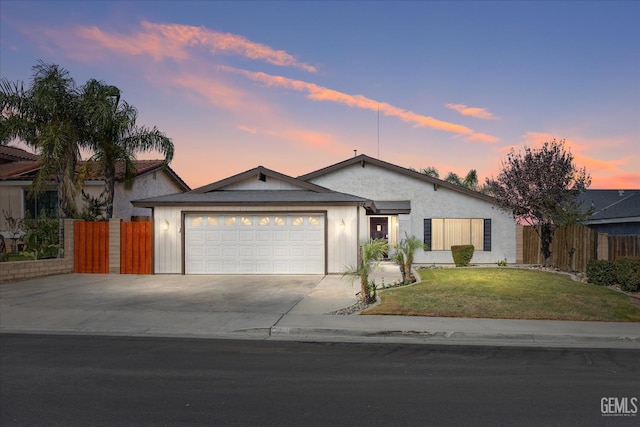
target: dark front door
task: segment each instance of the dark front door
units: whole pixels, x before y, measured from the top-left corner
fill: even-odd
[[[384,239],[388,240],[388,219],[385,217],[370,217],[370,239]]]

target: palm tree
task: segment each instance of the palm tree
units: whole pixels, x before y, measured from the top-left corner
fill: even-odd
[[[388,242],[384,239],[377,239],[365,242],[361,246],[361,251],[357,265],[348,267],[347,271],[343,273],[343,276],[349,276],[353,279],[359,276],[361,285],[360,299],[366,303],[371,303],[376,301],[376,293],[375,282],[372,287],[369,281],[369,277],[373,270],[377,264],[388,250]]]
[[[409,237],[405,231],[405,236],[399,243],[394,246],[395,252],[392,259],[399,265],[403,283],[407,283],[411,281],[412,271],[411,273],[415,252],[420,248],[424,248],[425,246],[421,240],[414,236]]]
[[[137,111],[134,107],[121,99],[121,91],[116,87],[93,79],[88,81],[83,90],[83,109],[86,115],[91,130],[90,144],[94,154],[90,159],[98,163],[100,171],[105,175],[105,213],[108,219],[112,217],[116,174],[116,167],[120,162],[124,168],[124,181],[126,189],[131,189],[136,170],[134,161],[136,152],[159,151],[164,155],[166,165],[173,159],[174,150],[173,141],[155,127],[151,129],[136,125]]]
[[[76,178],[76,166],[80,156],[80,150],[84,143],[84,131],[82,116],[79,106],[79,94],[74,81],[69,75],[68,71],[54,64],[47,64],[41,61],[32,68],[34,72],[31,87],[25,91],[23,82],[11,83],[4,78],[0,83],[0,139],[4,143],[16,138],[33,147],[40,156],[42,166],[33,181],[30,193],[36,195],[43,192],[53,177],[57,187],[59,214],[63,217],[75,217],[77,213],[75,199],[78,189]]]

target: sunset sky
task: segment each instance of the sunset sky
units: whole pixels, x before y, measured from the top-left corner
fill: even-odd
[[[442,2],[355,2],[71,1],[0,1],[0,77],[28,82],[38,59],[65,67],[80,86],[93,77],[121,88],[125,100],[139,109],[139,124],[157,127],[171,137],[177,150],[171,167],[194,188],[261,165],[295,177],[352,157],[354,150],[407,168],[436,167],[443,178],[450,171],[463,175],[476,168],[481,180],[497,175],[510,148],[537,147],[544,141],[565,139],[579,167],[585,167],[593,179],[592,188],[640,188],[640,1]]]

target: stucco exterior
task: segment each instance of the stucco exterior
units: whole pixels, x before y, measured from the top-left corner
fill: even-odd
[[[294,178],[260,167],[176,196],[160,197],[134,201],[135,206],[153,208],[154,234],[154,273],[185,274],[185,218],[198,212],[215,214],[270,213],[318,213],[324,215],[326,274],[339,274],[357,263],[359,247],[362,242],[370,238],[372,217],[387,220],[389,243],[394,244],[406,234],[423,239],[425,218],[441,218],[490,220],[490,250],[480,247],[476,249],[472,263],[495,263],[502,260],[512,263],[516,262],[516,225],[512,216],[496,207],[490,197],[412,172],[408,170],[360,155],[359,161],[315,172],[298,178]],[[415,264],[449,264],[453,262],[450,250],[419,250],[415,255]],[[318,203],[325,196],[333,203]],[[289,204],[282,200],[294,200]]]
[[[512,216],[483,198],[476,197],[441,186],[431,184],[419,179],[368,162],[352,164],[311,179],[311,182],[333,190],[356,195],[376,201],[408,200],[411,204],[411,213],[398,215],[397,235],[401,238],[405,233],[422,239],[424,232],[424,218],[486,218],[492,220],[491,239],[492,244],[491,251],[485,252],[477,247],[472,262],[477,263],[494,263],[505,259],[510,263],[516,262],[516,225]],[[436,251],[426,251],[418,250],[415,257],[415,264],[449,263],[453,262],[450,250]]]

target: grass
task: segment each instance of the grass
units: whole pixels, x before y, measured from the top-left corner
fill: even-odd
[[[568,320],[589,321],[640,321],[640,308],[631,303],[628,296],[603,287],[574,281],[567,275],[530,270],[507,268],[445,268],[420,270],[421,282],[416,285],[380,291],[381,303],[363,312],[362,314],[418,316],[483,318]]]

